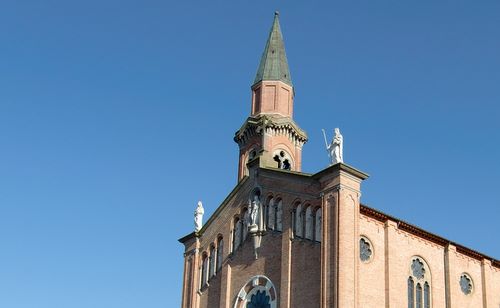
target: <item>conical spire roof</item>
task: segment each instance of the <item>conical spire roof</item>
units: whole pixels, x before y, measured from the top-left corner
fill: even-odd
[[[274,20],[260,63],[254,82],[254,84],[264,80],[278,80],[292,86],[292,83],[289,69],[282,35],[279,22],[279,13],[275,12]]]

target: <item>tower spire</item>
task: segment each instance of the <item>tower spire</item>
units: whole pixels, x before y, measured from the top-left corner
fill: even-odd
[[[276,168],[300,172],[302,147],[307,140],[307,135],[293,120],[293,112],[294,90],[291,79],[282,35],[279,22],[279,15],[276,11],[273,23],[260,63],[254,83],[251,88],[252,92],[251,115],[236,133],[234,139],[239,144],[240,154],[238,174],[238,180],[249,174],[248,163],[259,158],[259,166]]]
[[[254,82],[254,84],[266,80],[281,81],[291,86],[292,84],[283,38],[280,27],[279,18],[279,13],[276,10],[273,23],[257,72]]]

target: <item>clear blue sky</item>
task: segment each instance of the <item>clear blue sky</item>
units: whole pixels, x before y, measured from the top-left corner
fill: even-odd
[[[296,87],[295,119],[310,137],[303,154],[304,172],[316,172],[328,165],[320,128],[341,127],[345,142],[345,162],[372,175],[363,185],[362,202],[498,259],[500,255],[498,242],[500,209],[500,1],[313,1],[35,1],[3,0],[0,9],[0,308],[139,308],[180,307],[183,247],[176,240],[192,230],[192,214],[198,200],[203,200],[208,215],[212,213],[236,183],[238,151],[232,137],[250,112],[250,88],[275,12],[278,8],[293,80]]]

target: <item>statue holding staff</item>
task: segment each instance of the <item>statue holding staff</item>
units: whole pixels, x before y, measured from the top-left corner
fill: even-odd
[[[328,154],[330,158],[330,165],[332,165],[338,163],[343,162],[343,137],[340,132],[339,128],[335,128],[335,134],[330,144],[328,144],[326,134],[324,129],[322,129],[325,141],[326,148],[328,152]]]

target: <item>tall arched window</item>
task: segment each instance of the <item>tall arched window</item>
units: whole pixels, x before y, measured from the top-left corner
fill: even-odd
[[[412,278],[413,277],[409,277],[408,282],[408,308],[414,308],[414,282]]]
[[[242,238],[241,242],[243,242],[246,240],[248,233],[248,228],[250,220],[249,215],[249,211],[245,208],[244,207],[241,217],[243,217],[242,226]]]
[[[237,216],[234,221],[233,232],[233,243],[232,252],[236,251],[239,246],[240,246],[241,242],[242,229],[242,225],[241,221]]]
[[[308,206],[305,212],[305,238],[311,240],[313,240],[314,232],[314,220],[312,206]]]
[[[431,308],[431,277],[430,273],[429,268],[423,259],[419,257],[413,257],[410,266],[410,276],[408,280],[408,308]]]
[[[295,209],[295,221],[294,234],[296,237],[301,238],[303,237],[304,215],[303,211],[302,206],[301,204],[298,204]]]
[[[208,268],[208,256],[206,252],[202,254],[201,278],[200,283],[200,289],[204,288],[207,284]]]
[[[322,211],[321,207],[315,210],[315,241],[320,242],[321,242],[322,232]]]
[[[280,200],[275,203],[275,210],[276,216],[275,215],[276,224],[276,230],[278,231],[282,231],[282,212],[283,214],[282,200]]]
[[[268,224],[267,225],[268,229],[273,230],[275,230],[275,225],[276,221],[275,219],[276,213],[275,209],[274,200],[275,199],[271,198],[268,203],[268,211],[267,220]]]
[[[430,308],[430,288],[428,283],[426,281],[424,284],[424,308]]]
[[[220,271],[222,267],[223,253],[223,239],[220,235],[217,241],[217,254],[216,271],[218,272]]]
[[[216,250],[214,245],[212,244],[210,248],[209,265],[209,272],[208,279],[213,278],[211,277],[215,276],[215,270],[216,254]]]
[[[272,198],[268,201],[267,208],[267,227],[269,230],[282,231],[282,200],[280,199],[274,200],[276,199]]]

